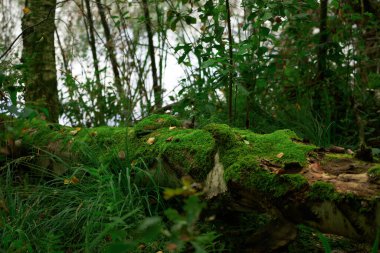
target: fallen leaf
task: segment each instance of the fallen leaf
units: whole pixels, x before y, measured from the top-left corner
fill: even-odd
[[[24,7],[23,9],[23,13],[26,15],[30,13],[31,11],[28,7]]]
[[[175,251],[178,247],[177,244],[173,243],[168,243],[166,246],[167,250],[171,251]]]
[[[247,145],[251,144],[250,143],[249,141],[245,140],[244,139],[244,143]]]
[[[75,130],[70,131],[70,134],[74,136],[82,129],[80,127],[76,127],[78,128],[75,128]]]
[[[92,137],[96,137],[97,136],[97,132],[95,131],[93,132],[91,132],[90,135]]]
[[[172,136],[168,138],[167,137],[166,142],[171,142],[172,141],[174,137]]]
[[[281,152],[275,156],[280,159],[281,158],[285,155],[283,154],[285,153]]]
[[[156,119],[158,120],[154,120],[158,123],[162,123],[165,122],[165,119],[161,118]]]
[[[174,126],[170,126],[169,129],[170,130],[176,129],[178,127]]]
[[[79,179],[75,176],[72,177],[68,179],[66,179],[68,178],[64,179],[64,183],[65,185],[72,184],[77,184],[79,183]]]
[[[19,139],[15,141],[15,146],[17,147],[21,147],[22,145],[22,139]]]
[[[126,156],[126,155],[124,151],[119,151],[118,154],[119,159],[121,160],[125,160]]]
[[[155,142],[155,138],[154,137],[150,137],[147,141],[146,143],[150,145],[154,144]]]

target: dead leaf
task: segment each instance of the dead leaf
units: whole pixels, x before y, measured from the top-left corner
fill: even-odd
[[[173,243],[168,243],[166,246],[167,250],[171,251],[175,251],[178,247],[177,244]]]
[[[126,156],[126,155],[124,151],[119,151],[118,154],[119,159],[121,160],[125,160]]]
[[[68,178],[64,179],[64,183],[65,185],[72,184],[77,184],[79,183],[79,179],[75,176],[72,177],[68,179],[66,179]]]
[[[170,126],[169,129],[170,130],[176,129],[178,127],[174,126]]]
[[[31,11],[28,7],[24,7],[23,10],[22,10],[25,15],[29,14]]]
[[[147,141],[146,143],[150,145],[154,144],[155,142],[155,138],[154,137],[150,137]]]
[[[166,142],[171,142],[172,141],[174,137],[172,136],[168,138],[167,137]]]
[[[244,142],[247,146],[248,145],[251,143],[247,140],[244,140]]]
[[[281,158],[285,155],[283,154],[285,153],[281,152],[275,156],[280,159]]]
[[[75,130],[70,131],[70,134],[74,136],[82,129],[80,127],[76,127],[78,128],[75,128]]]
[[[155,120],[157,123],[164,123],[165,121],[165,119],[161,118],[159,118]]]
[[[22,139],[17,139],[19,140],[16,140],[14,144],[15,144],[15,147],[19,147],[18,148],[22,146]]]
[[[91,132],[90,135],[92,137],[96,137],[97,136],[97,132],[95,131],[93,132]]]

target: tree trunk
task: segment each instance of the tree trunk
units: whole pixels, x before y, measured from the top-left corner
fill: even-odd
[[[105,110],[104,102],[104,98],[102,97],[103,89],[100,79],[99,64],[96,48],[95,29],[93,19],[90,2],[89,0],[85,0],[86,10],[86,17],[88,24],[87,26],[88,30],[87,34],[88,40],[90,46],[93,59],[96,89],[95,96],[96,94],[96,103],[98,108],[95,112],[95,119],[94,126],[101,125],[105,124],[104,116]]]
[[[47,119],[52,122],[58,122],[59,114],[59,105],[57,85],[57,81],[54,43],[55,17],[56,0],[33,0],[25,3],[25,10],[31,10],[26,12],[22,20],[23,40],[22,62],[24,63],[23,72],[25,87],[25,99],[26,105],[43,112],[45,107],[47,110]]]
[[[155,49],[153,39],[153,32],[152,25],[150,17],[149,5],[147,0],[142,0],[142,5],[144,12],[145,23],[148,37],[148,52],[150,56],[152,72],[153,88],[154,95],[155,99],[155,105],[154,107],[156,110],[162,107],[163,102],[162,99],[162,88],[159,84],[158,82],[157,69],[155,57]]]
[[[229,64],[228,83],[228,117],[230,125],[233,123],[233,114],[232,107],[233,93],[232,95],[233,89],[233,70],[234,72],[233,65],[233,42],[231,26],[231,22],[230,7],[229,0],[225,0],[226,9],[227,15],[227,25],[228,31],[229,51],[229,57],[228,55],[229,60]]]
[[[113,73],[114,75],[114,83],[121,101],[121,105],[122,109],[126,109],[125,106],[127,104],[125,91],[123,88],[123,86],[119,71],[119,67],[116,56],[115,49],[115,44],[111,34],[111,32],[107,21],[105,9],[104,5],[101,2],[101,0],[96,0],[96,2],[101,19],[101,22],[104,30],[104,34],[106,39],[106,42],[105,47],[106,47],[111,64]]]

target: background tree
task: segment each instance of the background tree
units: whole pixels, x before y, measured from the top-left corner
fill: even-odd
[[[24,75],[23,80],[25,84],[25,99],[26,105],[41,110],[47,109],[46,114],[48,120],[52,122],[58,122],[59,114],[59,104],[57,86],[57,81],[55,55],[54,37],[55,25],[55,16],[56,0],[34,0],[25,2],[24,12],[25,14],[22,19],[23,41],[23,50],[22,54],[23,70]]]

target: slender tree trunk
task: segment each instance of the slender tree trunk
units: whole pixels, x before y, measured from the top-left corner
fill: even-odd
[[[318,80],[322,83],[324,82],[325,78],[326,67],[327,47],[328,34],[327,27],[327,14],[328,0],[321,0],[320,3],[320,36],[319,40],[318,57]]]
[[[107,20],[105,10],[105,8],[101,1],[102,0],[96,0],[96,2],[101,20],[102,26],[104,30],[104,34],[106,39],[106,44],[105,44],[111,64],[114,77],[115,86],[118,92],[121,99],[125,99],[125,92],[123,89],[122,83],[118,66],[118,64],[115,51],[115,44],[113,39],[111,33]],[[125,104],[126,101],[123,101],[122,104]]]
[[[55,17],[56,0],[34,0],[30,1],[25,1],[25,10],[29,10],[22,19],[23,39],[22,61],[24,65],[23,71],[25,87],[25,101],[27,106],[35,107],[38,109],[46,108],[48,112],[47,120],[53,122],[58,122],[59,114],[59,103],[57,85],[57,81],[54,43]]]
[[[229,67],[228,88],[228,115],[229,123],[232,124],[233,120],[233,110],[232,110],[233,92],[233,50],[232,52],[233,43],[231,25],[231,17],[230,13],[229,0],[225,1],[227,16],[228,33],[229,49]]]
[[[95,77],[97,102],[96,103],[98,108],[95,112],[95,124],[98,125],[104,125],[105,123],[104,116],[105,108],[102,93],[103,88],[100,80],[99,63],[99,62],[96,49],[95,30],[92,13],[91,10],[90,0],[85,0],[86,10],[86,17],[88,24],[88,41],[90,46],[93,59],[94,68],[95,72]]]
[[[155,53],[153,39],[153,35],[152,24],[151,24],[149,8],[147,0],[142,0],[142,6],[144,10],[144,14],[146,27],[148,38],[148,49],[150,57],[151,63],[152,73],[153,85],[153,89],[155,101],[155,109],[157,109],[161,108],[163,103],[162,98],[162,88],[160,84],[159,86],[158,80],[156,62],[155,57]]]

